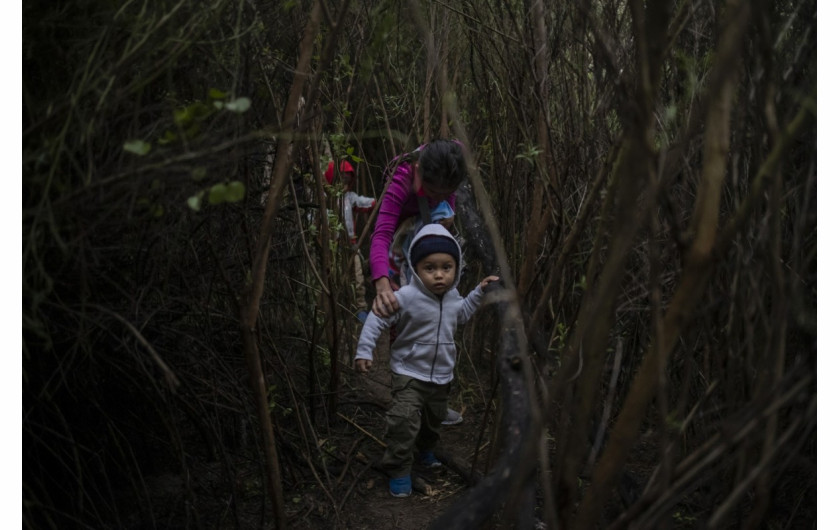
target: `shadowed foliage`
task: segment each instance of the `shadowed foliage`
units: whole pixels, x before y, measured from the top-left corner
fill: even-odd
[[[471,175],[458,192],[457,228],[466,256],[464,287],[493,272],[504,280],[459,337],[460,356],[451,403],[465,412],[467,439],[445,463],[459,472],[458,495],[433,507],[403,500],[400,527],[465,528],[802,528],[816,525],[816,1],[755,0],[546,2],[542,0],[240,2],[226,1],[37,2],[23,3],[23,515],[25,528],[360,527],[367,515],[391,516],[370,499],[386,403],[370,403],[351,367],[359,325],[354,317],[353,252],[338,215],[338,192],[320,177],[329,160],[350,160],[358,173],[357,193],[380,197],[390,159],[436,137],[456,137],[464,143]],[[358,216],[359,250],[366,259],[375,215]]]

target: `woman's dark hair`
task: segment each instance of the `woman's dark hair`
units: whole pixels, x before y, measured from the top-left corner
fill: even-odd
[[[452,140],[436,140],[426,145],[421,151],[418,164],[424,181],[432,185],[456,189],[466,176],[466,165],[460,143]]]

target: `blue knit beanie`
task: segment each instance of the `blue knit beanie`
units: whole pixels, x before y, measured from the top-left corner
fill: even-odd
[[[428,256],[435,253],[445,253],[451,255],[454,259],[457,267],[460,253],[457,243],[450,237],[435,235],[431,235],[423,237],[414,244],[410,250],[412,268],[416,268],[417,264],[423,259]]]

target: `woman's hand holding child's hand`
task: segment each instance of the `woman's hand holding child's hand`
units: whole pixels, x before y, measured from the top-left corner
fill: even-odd
[[[374,282],[377,293],[372,304],[372,309],[375,315],[381,318],[387,318],[396,313],[399,308],[399,304],[392,288],[388,277],[381,277]]]

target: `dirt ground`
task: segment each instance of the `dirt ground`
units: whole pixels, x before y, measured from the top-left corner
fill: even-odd
[[[356,529],[397,529],[406,530],[427,528],[434,519],[458,500],[468,487],[468,479],[464,474],[469,471],[478,445],[477,467],[479,472],[484,470],[489,444],[488,426],[484,425],[484,406],[478,403],[468,404],[454,386],[449,405],[463,414],[464,421],[457,425],[443,427],[438,451],[446,454],[443,467],[431,470],[415,466],[413,471],[414,491],[408,498],[394,498],[389,494],[387,477],[373,465],[361,468],[342,512],[342,527]],[[385,431],[384,414],[390,400],[390,373],[388,365],[387,337],[379,342],[371,374],[365,375],[347,372],[341,413],[360,441],[356,453],[359,461],[380,458],[384,447],[380,444]],[[349,436],[352,431],[344,431]]]
[[[379,342],[371,373],[363,375],[352,371],[347,360],[342,365],[342,382],[336,420],[326,428],[324,416],[317,419],[323,462],[313,453],[307,461],[298,442],[276,439],[284,483],[284,501],[288,528],[298,529],[409,530],[427,528],[434,519],[458,501],[468,488],[470,467],[476,454],[476,471],[485,473],[490,446],[491,427],[485,424],[485,404],[472,392],[476,381],[454,383],[449,406],[461,412],[464,420],[461,424],[443,427],[437,453],[445,466],[431,470],[414,466],[414,492],[408,498],[394,498],[389,494],[387,477],[377,466],[384,450],[385,416],[390,400],[390,372],[388,362],[388,338],[385,334]],[[185,469],[178,473],[177,466],[165,472],[145,477],[143,484],[115,493],[118,502],[127,509],[116,515],[117,527],[130,529],[165,528],[274,529],[271,502],[263,485],[264,462],[233,451],[220,458],[202,458],[197,454],[182,463]]]

